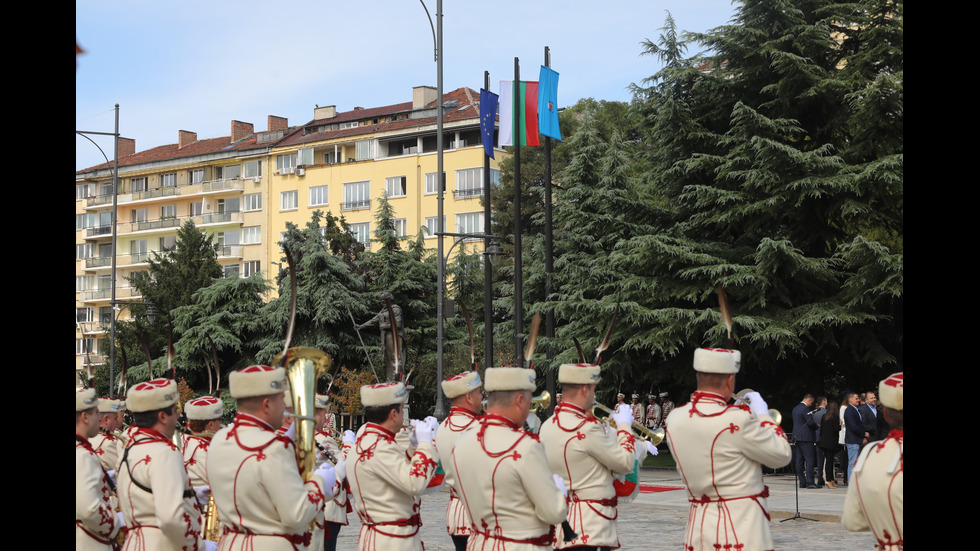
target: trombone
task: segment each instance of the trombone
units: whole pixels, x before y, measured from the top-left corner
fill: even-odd
[[[648,441],[655,446],[659,445],[665,438],[665,431],[663,428],[651,429],[634,420],[632,423],[632,428],[641,433],[639,437],[644,440]],[[596,402],[593,406],[593,415],[595,409],[599,409],[611,416],[600,419],[613,427],[614,424],[611,415],[615,412],[605,406]]]

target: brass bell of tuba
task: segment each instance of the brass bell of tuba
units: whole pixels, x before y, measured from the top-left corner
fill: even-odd
[[[309,347],[292,347],[285,351],[286,357],[284,363],[280,353],[274,360],[274,365],[284,365],[294,411],[293,415],[296,425],[296,457],[300,473],[304,481],[309,480],[315,468],[315,419],[314,415],[315,407],[316,380],[327,372],[332,364],[332,358],[327,354],[317,349]]]

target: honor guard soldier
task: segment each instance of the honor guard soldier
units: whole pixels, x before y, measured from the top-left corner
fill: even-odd
[[[333,415],[330,411],[330,401],[328,395],[316,394],[314,402],[315,429],[314,438],[317,450],[317,465],[327,462],[334,466],[337,477],[341,481],[340,486],[332,499],[327,499],[322,516],[317,519],[311,549],[335,551],[340,528],[348,524],[347,514],[350,508],[349,499],[349,487],[345,480],[346,472],[343,452],[334,435],[336,430],[328,424]],[[323,545],[317,545],[320,540]]]
[[[642,426],[644,422],[645,416],[645,409],[643,405],[639,402],[640,397],[638,393],[634,393],[631,397],[632,402],[630,408],[634,418],[634,421],[638,423]]]
[[[178,419],[177,403],[179,396],[176,382],[170,379],[159,378],[132,386],[127,393],[126,403],[133,415],[134,423],[137,427],[119,461],[117,471],[119,503],[128,528],[123,551],[192,550],[215,549],[216,545],[201,538],[201,516],[197,499],[189,484],[188,477],[180,452],[172,442]]]
[[[99,432],[99,425],[102,414],[99,410],[99,401],[93,388],[76,391],[76,462],[75,549],[83,551],[108,551],[112,549],[113,539],[122,526],[122,518],[114,513],[111,503],[112,492],[109,479],[89,441]]]
[[[221,422],[223,415],[223,402],[215,397],[205,396],[188,401],[184,408],[191,434],[184,437],[182,453],[185,466],[192,487],[198,489],[209,487],[207,476],[207,453],[212,437],[221,427]]]
[[[636,447],[635,437],[632,432],[632,413],[627,407],[612,415],[618,428],[612,430],[592,414],[596,386],[600,379],[600,366],[591,364],[564,364],[559,367],[558,379],[562,386],[564,401],[555,408],[554,416],[545,421],[540,434],[551,472],[562,477],[568,490],[568,520],[571,527],[578,535],[576,539],[566,542],[559,540],[554,549],[611,549],[620,547],[616,525],[618,499],[613,485],[614,473],[628,473],[633,470]]]
[[[90,444],[101,462],[102,468],[108,471],[115,471],[118,455],[116,444],[122,423],[123,411],[123,401],[105,398],[100,398],[98,408],[102,416],[99,426],[99,433],[94,437],[90,439]]]
[[[784,433],[768,414],[768,406],[757,392],[746,393],[747,405],[728,405],[728,399],[733,395],[736,375],[740,367],[740,351],[727,349],[697,349],[693,355],[698,387],[689,403],[673,410],[666,422],[666,439],[689,494],[690,508],[685,549],[693,551],[711,551],[717,549],[738,549],[744,551],[773,550],[769,527],[768,490],[763,481],[761,465],[779,469],[791,460],[791,450]]]
[[[661,401],[661,412],[660,425],[666,429],[666,422],[667,418],[673,409],[675,408],[675,404],[670,400],[667,392],[661,392],[659,396]]]
[[[563,522],[567,515],[566,492],[562,478],[551,473],[543,447],[536,436],[520,429],[530,413],[532,393],[536,389],[534,369],[502,367],[485,369],[485,387],[488,392],[487,413],[478,421],[478,425],[460,436],[452,453],[453,467],[458,484],[458,491],[472,520],[472,530],[467,549],[505,549],[509,551],[547,550],[553,549],[554,526]]]
[[[309,546],[312,536],[311,525],[335,487],[334,469],[328,465],[317,468],[306,483],[300,475],[293,441],[275,431],[281,425],[285,406],[284,390],[288,387],[284,368],[256,365],[233,372],[229,377],[229,388],[238,410],[233,423],[221,429],[212,439],[208,452],[208,479],[223,531],[219,547],[222,551],[255,549],[291,551]]]
[[[651,393],[648,397],[648,405],[646,408],[646,422],[645,426],[650,429],[656,429],[659,427],[661,416],[661,408],[656,402],[656,397]]]
[[[450,490],[449,500],[446,512],[447,530],[452,539],[457,551],[465,550],[470,531],[470,519],[459,497],[455,472],[452,467],[451,453],[459,437],[466,431],[476,426],[482,410],[482,382],[477,371],[473,370],[450,377],[441,383],[444,395],[451,400],[451,407],[447,417],[440,426],[435,439],[435,447],[443,459],[442,466],[445,473],[444,483]]]
[[[903,373],[895,373],[879,383],[878,399],[885,407],[884,414],[890,428],[888,436],[884,440],[867,444],[858,457],[850,478],[842,518],[843,525],[850,531],[872,531],[876,540],[876,550],[900,551],[903,547],[904,507],[903,503],[904,477],[903,437],[904,427],[904,390]]]
[[[397,382],[362,386],[360,392],[366,422],[359,432],[356,441],[347,458],[347,472],[354,508],[362,522],[357,549],[361,551],[414,551],[423,549],[420,533],[420,496],[435,472],[439,460],[432,441],[438,424],[433,417],[416,423],[412,433],[416,446],[413,451],[395,440],[404,423],[404,407],[408,394],[404,384]]]

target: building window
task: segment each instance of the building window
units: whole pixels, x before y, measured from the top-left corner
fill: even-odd
[[[261,160],[253,160],[244,162],[244,178],[256,178],[261,177]]]
[[[430,217],[425,217],[426,238],[435,238],[437,233],[439,232],[438,223],[438,216],[434,216]],[[446,217],[443,215],[443,227],[445,228]]]
[[[229,264],[223,266],[224,277],[229,278],[236,278],[240,276],[239,264]]]
[[[189,181],[190,185],[199,184],[204,181],[204,169],[194,169],[189,171]]]
[[[76,260],[82,260],[90,258],[93,256],[94,249],[92,243],[85,243],[81,244],[76,244]]]
[[[285,191],[281,192],[280,211],[296,210],[298,207],[298,193],[295,189],[291,191]]]
[[[216,205],[218,214],[227,214],[240,212],[240,198],[236,197],[217,199]]]
[[[257,244],[261,242],[261,226],[252,226],[248,227],[242,227],[242,244]]]
[[[297,165],[310,165],[314,164],[314,152],[313,148],[303,148],[298,151],[297,161]]]
[[[82,276],[76,276],[76,292],[82,292],[95,289],[93,286],[95,281],[94,276],[88,275],[84,275]]]
[[[392,229],[399,238],[403,238],[407,236],[407,218],[398,218],[396,219],[392,219],[391,222]]]
[[[338,163],[338,157],[339,153],[336,151],[332,151],[323,153],[323,162],[327,164],[334,164]]]
[[[474,212],[472,213],[461,213],[456,215],[456,232],[470,234],[483,233],[484,219],[484,212]]]
[[[148,208],[143,208],[141,209],[135,209],[131,210],[131,223],[137,223],[144,222],[148,221]]]
[[[177,175],[176,173],[170,173],[166,174],[161,174],[161,188],[169,188],[176,187]]]
[[[237,165],[230,165],[218,167],[215,167],[215,175],[217,180],[226,180],[237,179],[241,177],[241,165],[235,164]]]
[[[480,166],[479,168],[460,169],[456,171],[456,189],[454,192],[455,198],[459,199],[483,196],[483,170]]]
[[[344,184],[344,201],[341,206],[342,211],[370,209],[370,198],[369,181],[363,181],[361,182],[350,182]]]
[[[133,193],[146,192],[148,188],[147,181],[147,177],[140,177],[131,179],[131,188]]]
[[[257,211],[262,209],[261,193],[253,193],[251,194],[244,194],[244,211]]]
[[[372,158],[371,151],[371,140],[361,140],[356,142],[355,147],[355,158],[359,161],[364,160],[368,160]]]
[[[276,155],[276,169],[281,174],[290,174],[294,173],[297,162],[297,153],[290,153],[292,154]]]
[[[92,322],[94,314],[94,309],[90,307],[84,307],[82,308],[76,308],[76,321],[79,323],[85,323]]]
[[[387,142],[385,145],[387,149],[387,157],[392,157],[404,155],[416,154],[418,151],[418,138],[407,138],[409,139],[398,140]]]
[[[257,260],[253,261],[246,261],[241,264],[241,277],[246,278],[256,274],[260,273],[260,261]]]
[[[94,185],[90,184],[76,184],[76,200],[82,200],[86,199],[95,195],[94,190]]]
[[[95,339],[91,338],[76,338],[76,355],[81,355],[90,354],[94,352],[94,347]]]
[[[349,224],[349,231],[353,234],[357,241],[364,245],[365,249],[370,249],[370,222],[365,222],[363,223]]]
[[[309,188],[309,207],[320,206],[324,206],[328,204],[328,185],[322,185],[320,186],[313,186]]]
[[[407,178],[403,176],[386,177],[386,193],[388,198],[405,197],[407,193]]]
[[[438,193],[438,182],[436,177],[437,173],[432,172],[430,173],[426,173],[425,178],[425,194],[434,194]],[[443,194],[446,190],[445,183],[445,172],[443,172],[443,177],[442,188]]]
[[[176,209],[177,209],[176,205],[165,205],[161,207],[161,219],[169,219],[176,218]]]
[[[203,201],[197,201],[195,202],[191,202],[189,206],[189,215],[192,217],[197,217],[202,216],[203,212]]]
[[[176,235],[171,235],[169,236],[161,236],[159,239],[159,250],[169,250],[174,248],[176,244]]]
[[[147,240],[134,240],[130,242],[130,247],[131,261],[135,263],[140,262],[146,262],[148,255],[148,244]]]

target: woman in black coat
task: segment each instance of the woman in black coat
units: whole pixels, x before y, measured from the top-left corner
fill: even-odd
[[[841,427],[838,404],[834,402],[830,402],[821,420],[817,446],[819,450],[817,468],[819,473],[820,467],[824,464],[825,482],[829,488],[837,488],[834,470],[835,456],[839,443],[839,432]]]

